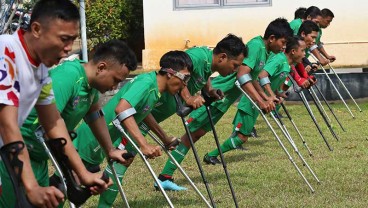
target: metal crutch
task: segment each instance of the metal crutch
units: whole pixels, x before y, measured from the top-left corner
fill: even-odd
[[[337,74],[332,66],[328,63],[328,64],[330,68],[330,70],[332,70],[335,75],[338,79],[345,90],[353,101],[361,113],[362,111],[361,109],[355,100],[352,96],[348,89],[347,89],[345,85]]]
[[[295,152],[303,163],[303,166],[307,167],[308,170],[312,175],[314,177],[318,184],[320,184],[320,181],[314,172],[307,163],[302,155],[299,151],[296,145],[286,127],[281,118],[276,111],[274,111],[277,116],[277,119],[275,117],[271,112],[271,116],[279,127],[293,148]],[[278,121],[276,120],[278,119]]]
[[[355,117],[350,109],[341,95],[337,89],[335,85],[332,81],[325,69],[322,65],[322,64],[319,63],[324,73],[330,82],[330,83],[333,87],[344,104],[345,106],[348,110],[352,117],[355,118]],[[317,60],[317,59],[313,54],[309,54],[312,56],[310,57],[313,57],[316,62]]]
[[[119,120],[117,115],[117,117],[115,117],[113,121],[112,121],[114,125],[132,145],[134,148],[138,153],[144,162],[159,188],[169,205],[169,206],[173,208],[174,207],[171,201],[167,195],[165,191],[161,185],[155,173],[150,165],[147,160],[145,156],[141,151],[137,145],[135,143],[125,131],[121,125]]]
[[[289,75],[288,77],[292,82],[294,90],[299,96],[307,110],[316,127],[323,139],[325,143],[330,151],[333,151],[333,149],[329,144],[322,131],[314,115],[313,114],[311,109],[308,103],[308,102],[305,97],[301,90],[303,89],[297,89],[296,84],[292,77]]]
[[[64,196],[68,197],[67,196],[67,189],[66,180],[60,167],[55,158],[46,144],[43,136],[45,132],[44,131],[41,125],[35,131],[35,135],[38,140],[39,144],[40,142],[44,148],[44,149],[51,161],[55,169],[59,175],[60,180],[63,186],[63,190]],[[75,208],[76,206],[70,201],[68,201],[69,203],[70,208]]]
[[[330,124],[331,124],[332,121],[328,115],[325,109],[320,100],[316,94],[313,88],[311,87],[310,86],[309,90],[311,93],[315,95],[316,100],[321,108],[322,111],[326,117]]]
[[[299,130],[296,125],[291,116],[286,108],[286,106],[282,103],[281,102],[281,106],[289,119],[292,124],[294,128],[297,132],[302,141],[303,144],[306,148],[310,156],[314,156],[313,155],[307,144]]]
[[[325,97],[322,93],[320,89],[319,90],[318,86],[314,85],[314,86],[317,90],[321,96],[325,103],[329,109],[330,111],[333,115],[335,119],[336,120],[343,131],[346,132],[346,131],[340,122],[333,110],[329,103],[328,103],[326,98]]]
[[[207,200],[195,185],[193,182],[185,172],[183,168],[180,165],[175,159],[170,152],[166,149],[164,144],[154,135],[144,123],[143,123],[139,126],[143,129],[147,131],[149,136],[158,144],[161,146],[161,147],[171,160],[176,166],[182,174],[187,180],[196,192],[205,203],[206,203],[207,207],[211,208],[212,207],[208,202]]]
[[[209,198],[211,202],[212,207],[216,207],[212,194],[209,187],[208,182],[204,174],[204,172],[197,153],[193,140],[191,136],[190,131],[187,125],[188,125],[188,122],[183,118],[186,116],[190,113],[192,109],[183,105],[180,99],[178,94],[175,94],[174,98],[175,98],[177,105],[177,114],[181,119],[183,124],[191,146],[197,165],[203,181],[205,185]]]
[[[274,135],[277,141],[284,151],[295,168],[305,182],[312,192],[313,193],[315,192],[313,188],[303,174],[291,156],[282,142],[273,128],[263,112],[254,102],[250,97],[241,87],[239,82],[235,80],[235,84],[244,95],[250,100],[253,105],[260,113],[264,120],[267,124],[270,129]]]
[[[202,95],[206,101],[204,105],[205,105],[206,110],[210,123],[213,134],[217,148],[219,153],[224,171],[228,182],[229,187],[231,191],[232,197],[236,208],[240,207],[238,205],[238,203],[236,197],[235,192],[232,185],[229,174],[227,170],[227,166],[223,155],[215,128],[215,126],[213,122],[211,112],[209,108],[210,105],[213,101],[209,95],[202,89]]]
[[[125,206],[126,208],[130,208],[129,203],[122,187],[122,185],[117,174],[114,166],[114,162],[113,160],[109,160],[108,163],[111,169],[111,171],[114,177],[117,182],[119,192],[125,204]],[[130,153],[125,153],[121,156],[126,160],[135,156],[135,153],[133,152],[128,152]]]
[[[339,141],[339,139],[337,135],[332,128],[332,127],[328,121],[326,117],[320,107],[316,100],[315,94],[311,93],[312,92],[308,89],[307,91],[310,95],[311,96],[313,101],[322,117],[330,131],[334,138]]]

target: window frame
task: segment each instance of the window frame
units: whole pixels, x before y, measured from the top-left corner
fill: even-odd
[[[229,3],[225,2],[228,0],[218,0],[219,2],[218,4],[208,5],[203,5],[199,4],[187,6],[180,6],[179,3],[180,0],[173,0],[174,11],[175,10],[193,10],[210,9],[214,9],[233,8],[252,7],[261,7],[272,6],[272,0],[265,0],[265,2],[261,2],[243,3]],[[259,0],[254,0],[257,1]]]

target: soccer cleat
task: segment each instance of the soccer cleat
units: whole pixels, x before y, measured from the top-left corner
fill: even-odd
[[[255,127],[253,127],[251,134],[252,137],[257,138],[258,136],[257,132]]]
[[[248,148],[247,148],[242,145],[238,146],[235,148],[238,150],[244,151],[248,151]]]
[[[213,164],[211,165],[221,164],[221,163],[217,158],[217,157],[208,156],[208,154],[206,154],[203,159],[203,161],[207,164]]]
[[[164,181],[158,180],[160,183],[160,184],[164,190],[169,191],[182,191],[187,190],[187,188],[180,186],[175,183],[174,183],[172,179],[169,179]],[[157,192],[159,189],[159,188],[156,182],[154,185],[154,186]]]

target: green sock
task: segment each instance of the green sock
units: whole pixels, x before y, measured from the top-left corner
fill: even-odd
[[[113,185],[112,185],[105,191],[101,194],[100,195],[98,206],[100,208],[108,208],[112,207],[115,200],[119,192],[118,187],[117,180],[116,182],[115,178],[112,173],[110,166],[108,166],[107,165],[106,170],[110,178],[112,178],[113,182]],[[114,167],[118,176],[119,179],[122,183],[122,179],[127,169],[125,166],[117,163],[114,163]]]
[[[172,155],[179,164],[183,161],[186,154],[188,153],[189,149],[190,148],[186,147],[183,143],[180,143],[175,150],[171,152]],[[177,168],[175,164],[170,160],[172,159],[168,159],[165,165],[163,171],[162,169],[161,175],[163,175],[172,176],[174,172]]]
[[[236,137],[232,137],[228,138],[220,147],[223,154],[224,153],[237,148],[239,146],[244,143],[238,136],[234,136]],[[208,156],[213,157],[217,157],[219,154],[219,152],[217,148],[212,151],[208,153]]]

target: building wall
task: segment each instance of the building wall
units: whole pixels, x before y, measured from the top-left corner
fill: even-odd
[[[144,0],[144,14],[145,48],[143,51],[143,56],[142,65],[145,70],[157,69],[160,57],[166,52],[170,50],[183,50],[189,47],[201,45],[206,45],[212,47],[228,33],[232,33],[242,37],[245,43],[253,37],[261,34],[262,36],[269,22],[278,17],[282,17],[287,18],[290,22],[293,18],[295,9],[302,6],[307,7],[313,5],[317,6],[321,9],[328,8],[334,12],[335,18],[329,27],[323,31],[322,42],[324,42],[327,51],[338,58],[333,64],[334,67],[363,67],[368,66],[368,11],[368,1],[364,0],[339,1],[333,0],[305,0],[301,1],[289,0],[272,0],[272,6],[262,7],[247,7],[212,9],[174,10],[174,0]]]

